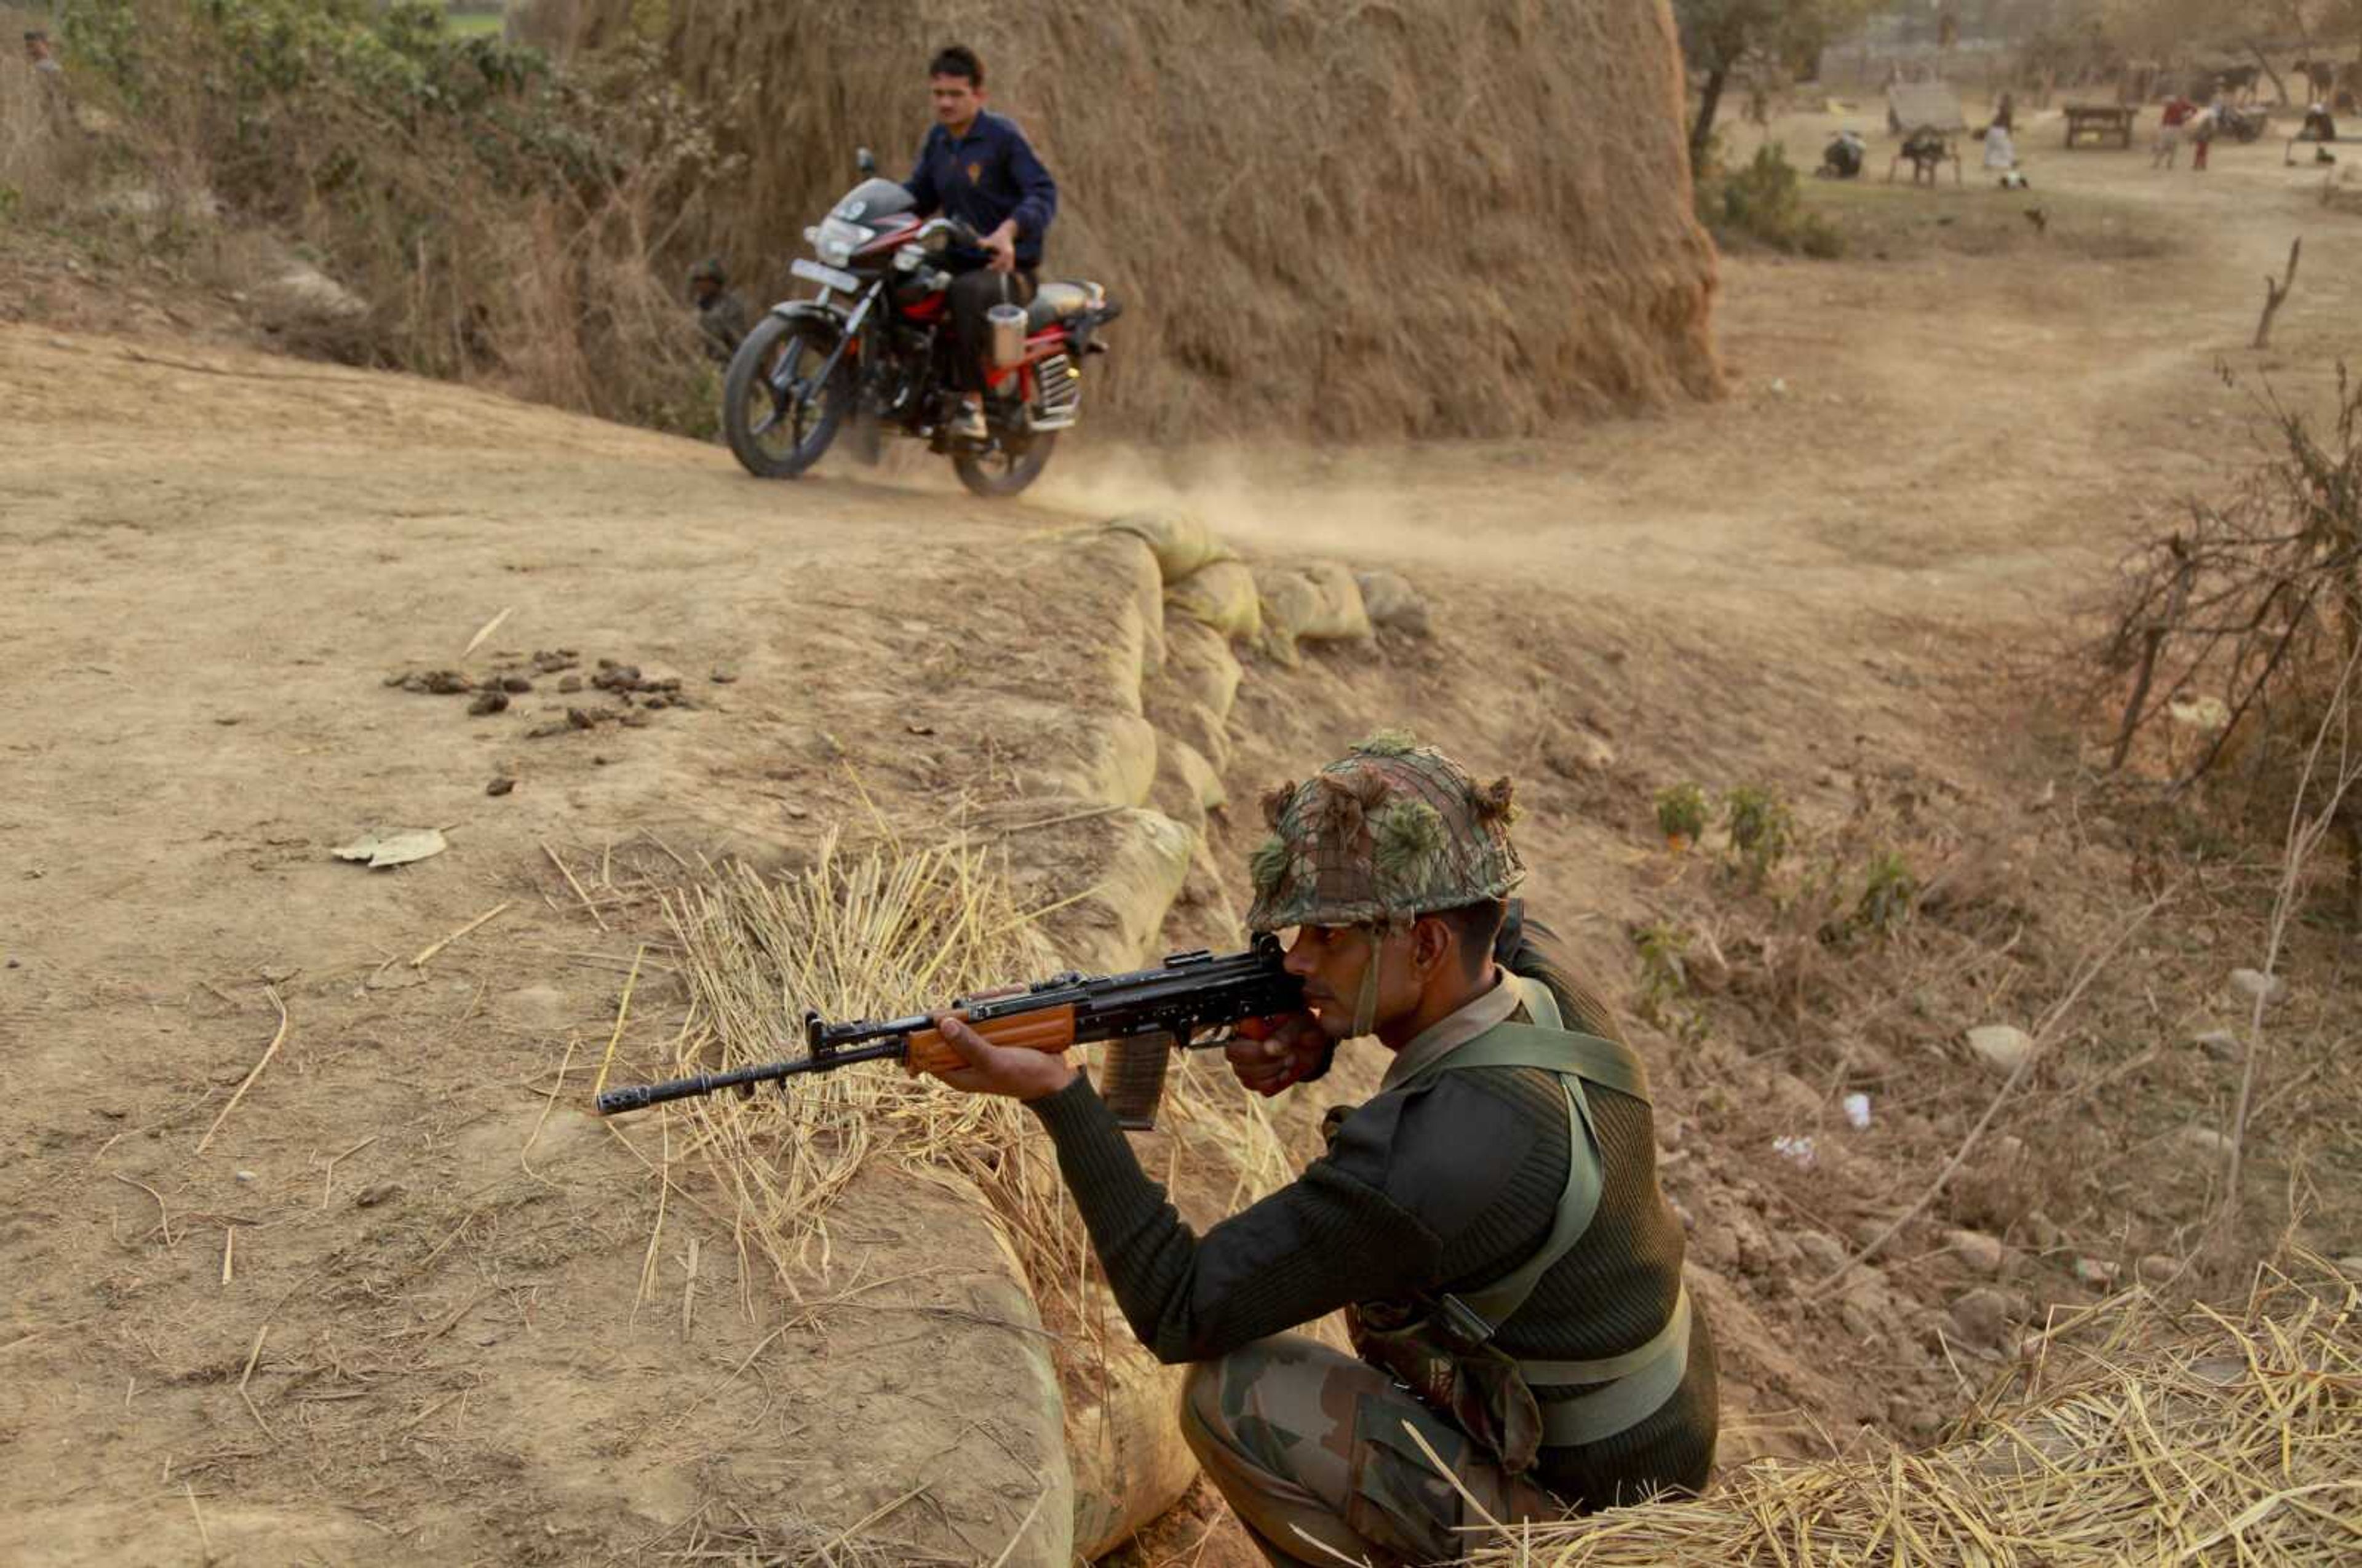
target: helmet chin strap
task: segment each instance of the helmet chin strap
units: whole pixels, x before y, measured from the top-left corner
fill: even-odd
[[[1357,999],[1351,1038],[1360,1038],[1372,1035],[1374,1032],[1378,1001],[1381,933],[1374,928],[1364,927],[1365,964]]]

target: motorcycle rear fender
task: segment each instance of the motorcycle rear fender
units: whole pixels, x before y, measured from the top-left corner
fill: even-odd
[[[1096,333],[1121,315],[1122,308],[1120,303],[1109,301],[1098,310],[1086,313],[1067,323],[1067,335],[1074,352],[1078,356],[1107,352],[1107,346],[1094,341]]]

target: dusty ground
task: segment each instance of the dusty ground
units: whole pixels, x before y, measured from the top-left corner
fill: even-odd
[[[1921,1187],[1987,1092],[1948,1046],[1970,999],[2029,1027],[2128,899],[2118,842],[2033,805],[2076,780],[2021,672],[2050,661],[2135,522],[2240,450],[2247,403],[2213,375],[2218,359],[2310,397],[2362,337],[2356,226],[2272,146],[2222,149],[2209,174],[2151,172],[2143,155],[2061,154],[2040,121],[2022,136],[2037,189],[1823,192],[1870,241],[1848,262],[1731,261],[1721,318],[1729,401],[1516,446],[1147,456],[1075,446],[1034,504],[988,509],[924,472],[756,486],[716,452],[460,392],[174,339],[0,326],[0,536],[14,595],[0,723],[11,784],[0,807],[0,1020],[10,1038],[0,1356],[22,1397],[0,1420],[23,1506],[0,1530],[11,1561],[568,1561],[806,1546],[866,1519],[912,1551],[988,1561],[1025,1527],[1045,1465],[1023,1411],[1000,1276],[933,1277],[977,1220],[953,1198],[874,1190],[848,1205],[829,1283],[803,1305],[741,1294],[725,1227],[650,1232],[663,1148],[579,1113],[650,913],[631,889],[706,854],[790,857],[834,822],[937,830],[975,801],[1054,798],[1089,745],[1095,637],[1115,588],[1052,537],[1073,524],[1179,492],[1253,548],[1400,565],[1436,600],[1437,637],[1251,668],[1234,725],[1241,795],[1389,719],[1526,778],[1533,894],[1618,988],[1635,982],[1629,924],[1664,917],[1758,934],[1768,922],[1649,843],[1647,797],[1666,781],[1776,781],[1833,844],[1874,794],[1874,830],[2003,865],[1998,894],[1920,941],[1911,978],[1845,973],[1845,1040],[1736,987],[1642,1032],[1673,1089],[1666,1155],[1728,1357],[1735,1453],[1809,1445],[1860,1422],[1922,1430],[1959,1385],[1924,1321],[1970,1282],[1922,1246],[1840,1304],[1801,1299],[1821,1252]],[[2095,1083],[2169,1132],[2222,1088],[2136,1056],[2177,1049],[2247,929],[2230,912],[2139,949],[2088,1069],[2050,1080],[2023,1130],[2036,1159],[2085,1144]],[[528,740],[586,699],[536,686],[499,715],[384,686],[388,674],[447,667],[502,612],[471,671],[563,647],[679,679],[694,705]],[[2073,1257],[2165,1252],[2206,1196],[2171,1144],[2126,1133],[2104,1154],[2136,1244],[2063,1213],[2026,1297],[2071,1294]],[[1885,1120],[1814,1174],[1781,1170],[1769,1134],[1809,1123],[1831,1146],[1835,1091],[1871,1085]],[[2325,1055],[2344,1035],[2342,949],[2327,937],[2298,955],[2298,1039]],[[327,855],[366,827],[441,826],[448,853],[375,874]],[[2266,271],[2301,231],[2307,260],[2268,360],[2245,349]],[[652,1055],[680,1007],[661,968],[644,968],[623,1049]],[[2305,1239],[2362,1251],[2352,1193],[2334,1161]],[[1239,1543],[1201,1507],[1147,1552],[1214,1562]],[[2004,963],[1981,922],[2009,900],[2048,912]],[[2018,1240],[2033,1205],[1992,1199],[1990,1226]],[[1804,163],[1836,120],[1779,127]],[[505,911],[418,966],[418,952],[500,904]],[[281,1025],[285,1036],[244,1099],[223,1111]],[[878,1448],[885,1432],[939,1434],[935,1449]],[[2275,1108],[2292,1140],[2313,1100]]]

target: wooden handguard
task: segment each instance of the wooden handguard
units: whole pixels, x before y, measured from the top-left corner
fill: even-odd
[[[1075,1006],[1065,1005],[970,1024],[983,1038],[997,1046],[1060,1053],[1076,1044],[1076,1017]],[[911,1035],[905,1065],[911,1073],[960,1067],[962,1059],[935,1029],[926,1029]],[[965,1010],[952,1014],[967,1022],[970,1017]]]

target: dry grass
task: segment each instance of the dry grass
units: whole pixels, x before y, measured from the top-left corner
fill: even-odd
[[[2362,1551],[2362,1292],[2310,1259],[2300,1280],[2266,1270],[2240,1311],[2167,1313],[2140,1291],[2119,1297],[2053,1326],[1967,1419],[1956,1441],[1937,1450],[1806,1463],[1758,1462],[1702,1499],[1662,1503],[1516,1530],[1471,1554],[1474,1564],[1648,1565],[1976,1564],[1981,1568],[2127,1563],[2269,1563],[2291,1568],[2353,1562]]]
[[[676,1042],[673,1067],[687,1075],[802,1055],[795,1031],[806,1007],[836,1020],[904,1013],[1048,968],[1045,947],[978,849],[944,848],[845,853],[833,834],[805,870],[770,879],[740,862],[664,899],[690,994],[690,1016]],[[1072,1250],[1058,1209],[1056,1172],[1024,1150],[1028,1113],[1009,1099],[952,1094],[879,1065],[800,1078],[780,1093],[690,1101],[689,1132],[674,1159],[704,1164],[735,1205],[740,1243],[766,1254],[779,1283],[789,1289],[829,1263],[828,1208],[871,1157],[889,1157],[913,1170],[949,1169],[976,1181],[993,1200],[1021,1255],[1039,1260]]]
[[[690,1004],[664,1070],[687,1075],[800,1055],[796,1022],[808,1006],[835,1021],[920,1011],[970,992],[1049,973],[1056,966],[1030,913],[1019,908],[988,851],[965,843],[922,848],[893,841],[849,851],[832,834],[804,869],[772,877],[734,862],[662,897]],[[742,1257],[758,1259],[780,1288],[800,1298],[832,1262],[830,1208],[868,1161],[885,1160],[913,1175],[951,1172],[977,1187],[1025,1271],[1045,1321],[1067,1335],[1066,1353],[1098,1348],[1107,1321],[1105,1290],[1091,1280],[1087,1238],[1063,1186],[1051,1147],[1021,1105],[1004,1099],[959,1095],[878,1063],[795,1079],[783,1093],[711,1097],[670,1107],[662,1148],[667,1175],[701,1167],[723,1195]],[[1169,1078],[1165,1121],[1187,1155],[1190,1185],[1213,1204],[1249,1202],[1293,1176],[1265,1115],[1216,1064],[1193,1059]]]

